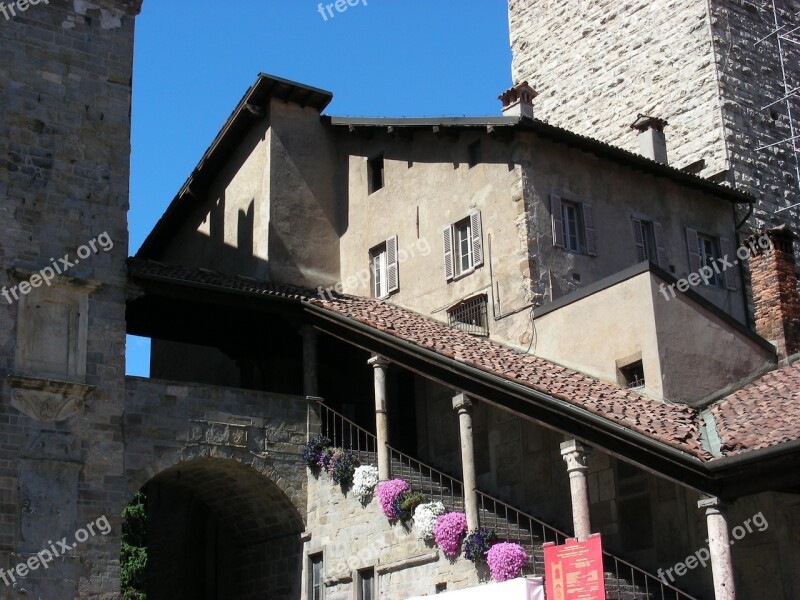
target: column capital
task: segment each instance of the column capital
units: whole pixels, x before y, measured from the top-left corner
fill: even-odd
[[[591,448],[585,446],[576,440],[568,440],[560,444],[561,454],[563,459],[567,464],[568,473],[588,470],[588,463],[591,452]]]
[[[381,356],[374,353],[370,359],[368,359],[367,363],[374,368],[386,368],[390,364],[388,360]]]
[[[705,496],[698,501],[698,509],[704,510],[706,515],[717,514],[725,514],[727,508],[727,504],[717,497],[711,496]]]
[[[473,403],[471,399],[467,394],[461,392],[452,397],[452,406],[455,411],[467,410],[471,410]]]

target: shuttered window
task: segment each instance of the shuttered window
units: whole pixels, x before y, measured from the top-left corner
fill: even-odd
[[[469,216],[453,224],[443,228],[443,247],[445,280],[450,281],[456,277],[467,274],[484,263],[482,239],[482,224],[480,211],[473,211]]]
[[[632,227],[637,263],[647,260],[657,265],[662,268],[667,268],[667,260],[664,235],[662,225],[657,222],[638,217],[632,217]]]
[[[565,200],[557,194],[551,194],[551,209],[553,240],[553,245],[575,253],[582,253],[592,256],[597,256],[597,243],[593,207],[589,202],[576,202]]]
[[[728,262],[733,264],[736,259],[734,244],[731,239],[723,237],[717,237],[701,233],[694,229],[686,228],[687,250],[689,261],[689,273],[697,273],[704,267],[708,267],[714,272],[708,284],[718,287],[723,287],[729,290],[736,290],[736,274],[734,266],[726,267]],[[719,260],[722,255],[726,259],[723,261]]]
[[[397,245],[397,236],[393,236],[370,250],[371,295],[376,298],[383,298],[399,290],[399,271]]]

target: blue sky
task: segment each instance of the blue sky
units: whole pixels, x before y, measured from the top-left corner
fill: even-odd
[[[146,0],[136,23],[133,91],[130,232],[130,254],[134,254],[257,74],[263,72],[332,91],[335,97],[326,114],[372,116],[497,115],[501,109],[497,96],[511,84],[506,0],[362,0],[357,4],[324,19],[319,10],[320,3],[309,0]],[[136,375],[148,375],[149,341],[129,337],[127,372]]]

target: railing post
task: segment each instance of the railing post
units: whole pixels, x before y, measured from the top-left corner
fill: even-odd
[[[306,325],[301,328],[303,343],[302,351],[303,353],[303,385],[304,395],[309,396],[317,396],[319,392],[318,387],[318,352],[317,347],[318,333],[312,326]]]
[[[708,497],[698,501],[698,508],[705,510],[707,525],[709,549],[711,557],[712,575],[714,586],[715,600],[734,600],[736,595],[735,590],[731,548],[727,518],[727,508],[717,497]]]
[[[473,531],[478,528],[479,523],[476,490],[476,477],[474,457],[474,445],[472,423],[472,401],[465,393],[459,393],[453,397],[453,408],[457,413],[459,419],[463,480],[465,513],[469,530]]]
[[[376,439],[379,476],[380,480],[387,480],[391,477],[390,458],[388,445],[389,441],[388,426],[386,380],[386,372],[389,364],[387,360],[377,355],[373,355],[368,362],[373,368],[374,372],[375,400],[376,426]]]
[[[590,510],[590,504],[587,478],[588,464],[590,449],[575,440],[568,440],[560,444],[562,458],[567,464],[567,470],[569,475],[574,529],[574,534],[577,540],[582,541],[586,540],[591,533]]]

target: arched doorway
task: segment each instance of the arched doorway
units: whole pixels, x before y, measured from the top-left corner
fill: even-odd
[[[305,529],[299,512],[277,485],[250,466],[230,459],[200,458],[176,465],[158,474],[143,486],[146,495],[147,567],[144,575],[147,600],[248,600],[258,598],[295,600],[300,596],[302,565],[302,545],[299,534]]]

